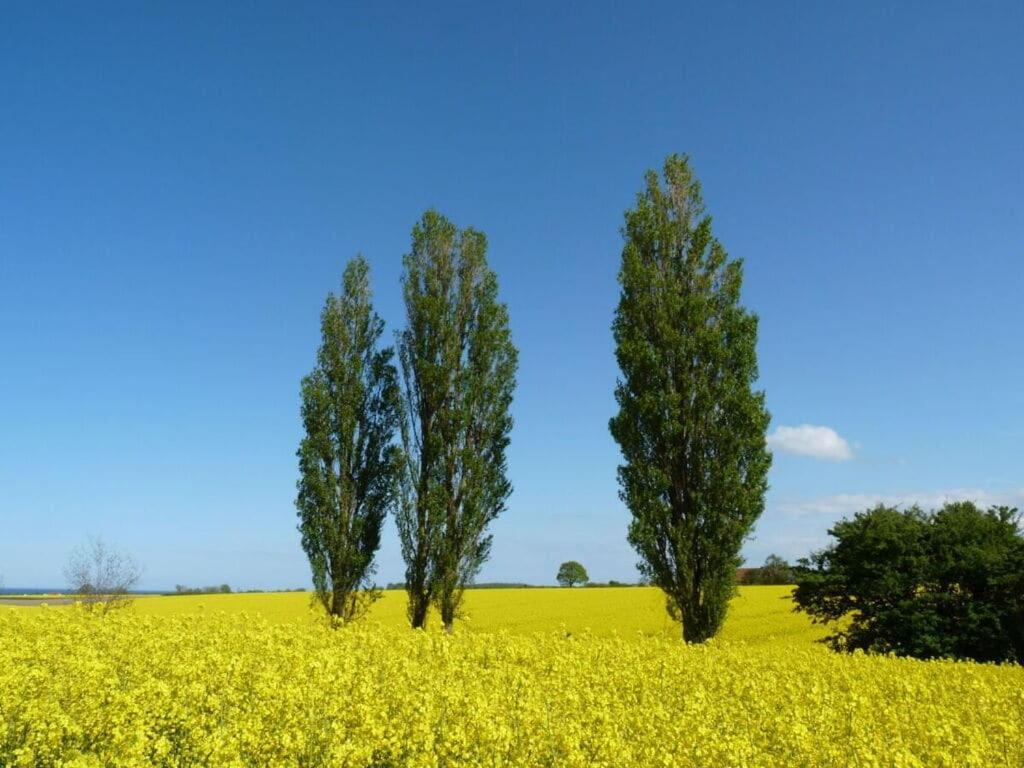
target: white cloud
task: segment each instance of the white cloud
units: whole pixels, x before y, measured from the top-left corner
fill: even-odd
[[[792,518],[818,517],[832,521],[881,504],[906,508],[915,504],[926,510],[935,509],[950,501],[972,501],[984,509],[992,506],[1007,505],[1024,509],[1024,488],[1001,491],[994,491],[975,488],[954,489],[899,493],[859,494],[841,494],[809,499],[781,501],[771,505],[772,510]]]
[[[836,461],[845,461],[853,458],[853,451],[849,443],[830,427],[804,424],[796,427],[780,426],[767,438],[768,445],[773,449],[786,453]]]
[[[768,553],[773,552],[792,561],[829,544],[831,540],[826,531],[834,522],[870,508],[880,503],[905,509],[915,504],[927,511],[939,508],[948,501],[974,501],[982,510],[991,506],[1006,505],[1024,510],[1024,487],[1001,490],[989,490],[977,488],[956,488],[915,492],[839,494],[812,498],[793,498],[770,501],[759,525],[760,532],[745,549],[750,564],[759,564]]]

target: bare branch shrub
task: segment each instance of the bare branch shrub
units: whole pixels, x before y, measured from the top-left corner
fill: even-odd
[[[131,591],[141,578],[141,570],[131,556],[108,547],[102,539],[96,538],[89,541],[87,545],[78,547],[72,552],[64,572],[69,589],[85,607],[103,614],[115,609],[127,606],[131,601]]]

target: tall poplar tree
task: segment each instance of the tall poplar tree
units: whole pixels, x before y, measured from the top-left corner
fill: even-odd
[[[640,572],[666,593],[669,615],[682,622],[682,636],[686,642],[702,642],[718,632],[734,590],[740,547],[763,510],[770,459],[765,436],[769,421],[764,394],[753,389],[758,373],[756,353],[757,317],[741,307],[742,261],[730,258],[712,234],[711,217],[705,213],[700,187],[686,156],[672,155],[663,164],[664,186],[654,170],[646,174],[646,187],[637,197],[636,206],[625,214],[620,282],[622,291],[612,327],[621,374],[614,393],[620,409],[609,425],[625,459],[618,471],[620,494],[632,514],[628,539],[640,555]]]
[[[341,296],[329,295],[321,316],[322,340],[314,370],[301,381],[302,417],[305,433],[297,453],[300,473],[296,503],[303,548],[309,560],[317,596],[332,619],[345,623],[359,616],[379,594],[371,582],[384,519],[395,499],[399,455],[393,442],[400,420],[399,390],[392,349],[378,346],[384,323],[373,310],[368,263],[359,255],[345,267]]]
[[[506,450],[512,425],[511,408],[518,354],[512,342],[507,307],[499,301],[497,278],[486,262],[486,237],[472,228],[461,230],[435,211],[428,211],[413,229],[411,252],[405,257],[403,283],[408,322],[398,341],[404,397],[402,499],[396,517],[405,562],[409,620],[413,627],[424,627],[430,604],[437,606],[445,629],[451,631],[464,591],[490,553],[491,539],[487,527],[503,511],[512,487],[507,477]]]

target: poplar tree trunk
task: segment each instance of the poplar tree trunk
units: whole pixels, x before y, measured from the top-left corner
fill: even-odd
[[[410,618],[410,623],[413,629],[425,629],[427,620],[430,602],[429,599],[421,596],[410,596],[410,608],[409,612]]]

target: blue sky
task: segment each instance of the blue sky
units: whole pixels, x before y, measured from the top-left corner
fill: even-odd
[[[692,155],[719,238],[746,266],[744,302],[761,317],[760,358],[776,453],[766,511],[744,553],[755,563],[772,551],[793,558],[822,543],[831,521],[875,501],[938,503],[952,495],[1024,505],[1024,333],[1021,322],[1024,244],[1024,7],[1019,3],[792,4],[519,4],[515,5],[283,4],[17,4],[0,9],[0,570],[8,586],[61,586],[61,566],[74,545],[93,534],[133,553],[145,568],[144,587],[228,582],[240,588],[307,585],[293,509],[299,378],[313,365],[321,303],[359,250],[371,261],[378,307],[392,334],[402,321],[398,274],[413,222],[428,206],[485,231],[522,356],[510,464],[515,490],[481,579],[552,582],[559,561],[579,558],[596,580],[636,578],[614,475],[619,454],[607,431],[616,374],[609,326],[616,299],[621,219],[648,169],[676,150]],[[389,520],[377,578],[399,581],[403,570]]]

